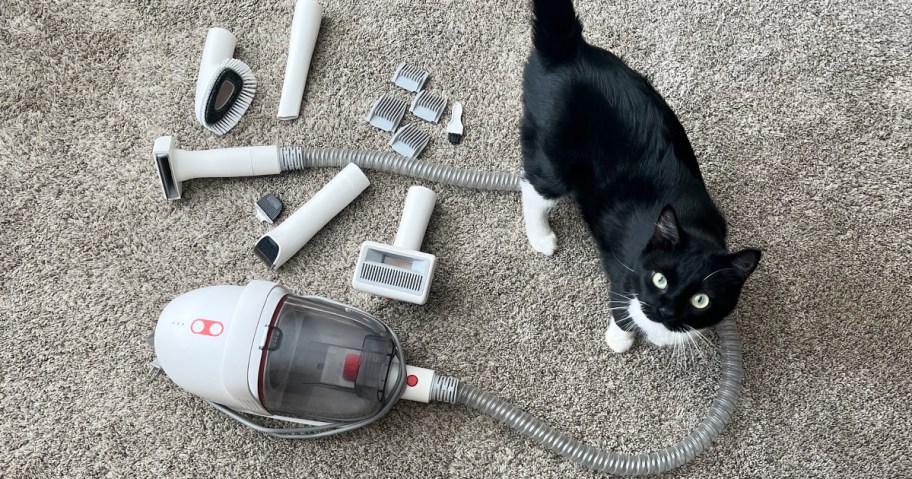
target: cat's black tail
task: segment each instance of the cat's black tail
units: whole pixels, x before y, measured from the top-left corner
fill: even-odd
[[[535,48],[541,56],[553,62],[558,63],[571,60],[576,57],[579,47],[583,44],[582,25],[575,12],[572,0],[533,0],[533,43]]]

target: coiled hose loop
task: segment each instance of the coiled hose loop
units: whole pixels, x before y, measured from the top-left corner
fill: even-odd
[[[462,169],[428,163],[409,159],[395,153],[387,153],[359,150],[290,147],[281,148],[280,159],[282,171],[299,170],[312,167],[343,167],[349,163],[354,163],[361,168],[392,173],[449,185],[479,189],[501,191],[520,191],[520,178],[519,174]]]
[[[595,471],[617,475],[636,476],[662,473],[683,465],[707,449],[720,434],[731,418],[740,393],[743,374],[741,343],[735,322],[726,318],[716,328],[720,340],[722,361],[722,378],[714,401],[706,418],[686,437],[676,444],[661,450],[646,454],[627,454],[597,449],[554,429],[544,422],[519,408],[494,395],[449,377],[440,376],[436,378],[432,390],[432,399],[442,401],[463,404],[493,417],[526,437],[577,464]],[[456,396],[454,401],[450,392],[456,381]]]

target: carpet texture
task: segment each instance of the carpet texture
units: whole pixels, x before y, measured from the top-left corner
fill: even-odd
[[[430,302],[424,307],[382,301],[348,286],[362,240],[393,241],[406,189],[420,181],[368,172],[372,185],[278,272],[269,272],[250,252],[254,241],[268,229],[253,218],[252,201],[273,191],[293,210],[336,174],[319,169],[270,178],[189,180],[183,202],[165,202],[149,155],[154,138],[171,133],[188,149],[267,144],[387,149],[387,136],[363,122],[370,103],[385,92],[409,99],[388,80],[400,60],[426,67],[433,74],[428,88],[465,104],[466,141],[455,147],[446,142],[442,126],[420,125],[434,137],[421,161],[489,170],[519,170],[520,73],[531,41],[526,2],[471,0],[325,0],[323,24],[299,121],[276,120],[293,5],[292,1],[1,1],[0,6],[0,191],[5,203],[0,220],[0,477],[592,477],[589,473],[522,439],[498,423],[455,405],[401,403],[383,420],[363,430],[315,442],[276,441],[240,427],[146,368],[153,355],[144,341],[170,298],[200,286],[276,280],[295,292],[322,295],[363,308],[386,320],[399,334],[410,361],[488,389],[592,444],[631,453],[665,447],[687,433],[706,413],[719,377],[718,353],[708,348],[683,354],[642,344],[623,356],[612,354],[603,342],[609,301],[593,243],[574,208],[566,203],[552,214],[561,249],[551,258],[533,254],[523,235],[519,196],[432,185],[439,198],[423,249],[440,258]],[[654,80],[690,133],[710,189],[731,224],[731,247],[756,246],[767,252],[735,315],[743,334],[746,380],[735,417],[714,448],[668,477],[911,477],[912,283],[908,268],[912,250],[912,5],[905,0],[661,1],[578,1],[588,41],[611,49]],[[217,139],[193,121],[194,86],[206,29],[225,26],[239,37],[237,55],[255,71],[260,87],[251,109],[232,133]]]

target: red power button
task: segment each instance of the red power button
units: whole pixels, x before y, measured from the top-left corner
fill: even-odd
[[[415,387],[418,383],[419,381],[417,376],[415,375],[408,375],[406,379],[406,384],[410,387]]]
[[[219,322],[200,318],[193,321],[190,327],[193,334],[205,335],[215,337],[219,336],[224,330],[223,324]]]

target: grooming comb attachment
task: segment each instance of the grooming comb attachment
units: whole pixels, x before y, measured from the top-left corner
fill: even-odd
[[[217,135],[223,135],[236,126],[251,104],[257,88],[257,82],[251,69],[243,62],[233,57],[238,38],[226,29],[215,27],[208,30],[197,81],[195,100],[195,112],[197,121],[207,129]]]
[[[413,124],[408,124],[398,129],[391,139],[389,143],[395,151],[401,155],[411,159],[416,159],[428,144],[430,138],[429,134],[420,129]]]
[[[420,68],[410,66],[402,62],[392,76],[391,81],[396,85],[411,92],[417,92],[421,91],[429,76],[429,72]]]
[[[367,121],[373,126],[384,131],[391,132],[396,130],[405,114],[408,106],[405,101],[389,95],[383,95],[381,98],[374,102],[367,117]]]
[[[421,90],[415,97],[411,104],[410,111],[418,117],[426,121],[433,123],[438,123],[447,105],[447,99],[443,97],[434,94],[425,90]]]
[[[362,244],[352,283],[354,289],[387,298],[418,304],[426,303],[436,263],[436,256],[419,251],[434,207],[436,196],[432,190],[419,186],[413,186],[408,190],[398,231],[393,246],[370,241]]]

